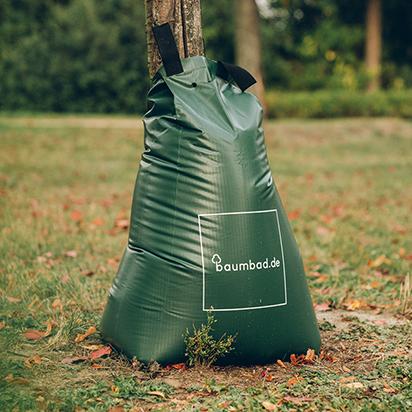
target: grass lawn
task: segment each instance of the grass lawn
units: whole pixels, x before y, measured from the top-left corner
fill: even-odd
[[[124,410],[269,411],[303,410],[398,411],[412,410],[411,365],[411,307],[410,303],[412,250],[412,122],[391,119],[271,122],[266,125],[267,146],[274,178],[284,202],[302,252],[323,338],[323,351],[318,358],[249,368],[234,367],[205,369],[131,363],[114,352],[101,356],[107,349],[99,339],[98,325],[107,294],[126,243],[131,196],[143,142],[142,123],[135,118],[107,117],[32,117],[0,116],[0,399],[0,410],[83,410],[120,411]],[[90,337],[81,336],[89,329]]]

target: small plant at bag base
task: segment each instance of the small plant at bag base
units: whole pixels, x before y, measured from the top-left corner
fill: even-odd
[[[207,323],[201,325],[197,330],[194,325],[192,335],[189,330],[186,331],[185,338],[187,362],[188,366],[201,366],[208,367],[214,364],[219,359],[223,357],[234,349],[235,336],[223,334],[217,341],[212,335],[213,326],[217,321],[211,313],[209,312],[207,316]]]

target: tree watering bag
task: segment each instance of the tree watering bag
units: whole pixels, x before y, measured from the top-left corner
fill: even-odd
[[[163,364],[183,362],[185,358],[184,332],[205,323],[209,312],[216,320],[214,333],[218,337],[225,333],[236,336],[233,350],[221,362],[233,364],[266,363],[288,358],[291,353],[304,353],[308,348],[319,349],[320,338],[299,252],[269,168],[262,127],[262,109],[255,96],[245,91],[254,81],[250,74],[236,66],[213,61],[201,56],[179,59],[169,25],[154,28],[164,65],[155,76],[148,97],[150,108],[144,117],[145,142],[133,198],[129,241],[112,287],[102,321],[102,333],[105,339],[128,356],[135,357],[144,362],[156,361]]]

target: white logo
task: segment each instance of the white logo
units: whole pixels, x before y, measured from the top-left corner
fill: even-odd
[[[280,260],[275,257],[271,258],[267,258],[262,261],[253,262],[250,258],[247,262],[239,263],[229,263],[221,264],[222,260],[219,254],[214,254],[211,260],[215,267],[216,272],[223,272],[250,271],[266,269],[273,268],[280,268]]]

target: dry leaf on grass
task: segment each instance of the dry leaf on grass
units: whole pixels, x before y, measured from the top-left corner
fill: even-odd
[[[75,222],[80,222],[83,218],[83,213],[78,210],[73,210],[70,215],[71,220],[73,220]]]
[[[31,368],[33,365],[37,365],[41,364],[42,360],[40,356],[38,355],[34,355],[34,356],[27,358],[24,363],[27,368]]]
[[[291,387],[302,381],[304,379],[301,377],[296,375],[292,377],[287,381],[287,386],[290,387]]]
[[[2,321],[1,323],[0,321],[0,330],[4,329],[6,325],[6,323]]]
[[[104,220],[101,218],[98,217],[96,218],[91,222],[93,224],[91,225],[98,226],[102,226],[104,224]]]
[[[285,369],[287,368],[285,364],[282,360],[278,359],[276,362],[277,365]]]
[[[129,226],[129,220],[127,219],[117,219],[115,222],[115,227],[126,230]]]
[[[47,327],[46,331],[43,331],[31,329],[27,330],[23,335],[26,339],[31,340],[39,340],[48,336],[51,334],[53,326],[53,322],[52,321],[48,321],[47,323]]]
[[[386,383],[384,383],[384,389],[383,387],[384,392],[389,393],[397,393],[398,391],[394,388],[390,386]]]
[[[171,368],[178,370],[182,370],[186,369],[186,364],[184,363],[179,363],[177,364],[173,364],[172,363]]]
[[[21,299],[20,298],[10,297],[12,296],[7,296],[6,298],[9,303],[17,303],[21,302]]]
[[[74,250],[70,250],[64,253],[66,254],[63,254],[67,257],[76,258],[77,256],[77,252]]]
[[[86,345],[88,344],[82,344],[84,345],[79,345],[80,347],[85,349],[89,351],[94,351],[100,349],[102,346],[99,344],[92,344]]]
[[[305,360],[307,362],[313,362],[316,358],[316,354],[314,349],[309,348],[306,353],[304,361]]]
[[[307,402],[311,402],[313,399],[309,397],[299,397],[289,396],[285,396],[283,399],[284,402],[287,402],[292,403],[296,405],[300,405]]]
[[[160,391],[148,391],[147,394],[154,396],[160,397],[164,399],[166,398],[166,397],[164,393]]]
[[[366,301],[355,299],[349,299],[342,303],[342,306],[348,311],[355,311],[361,309],[370,309],[377,308],[372,305],[368,304]]]
[[[303,364],[310,364],[314,362],[316,360],[317,356],[314,350],[314,349],[309,348],[305,354],[298,355],[294,354],[290,355],[290,361],[293,366],[295,366]]]
[[[338,359],[334,356],[326,352],[322,351],[321,352],[319,356],[319,360],[324,360],[333,363],[337,361]]]
[[[115,407],[111,407],[108,411],[109,412],[122,412],[126,410],[121,406],[113,406]]]
[[[26,339],[31,340],[39,340],[45,337],[45,332],[43,331],[36,330],[30,329],[32,330],[27,330],[23,335]]]
[[[53,309],[56,309],[63,310],[63,305],[60,299],[58,298],[56,298],[53,302],[51,306],[52,306]]]
[[[74,364],[86,361],[87,359],[88,361],[88,357],[84,356],[81,356],[77,357],[67,357],[61,360],[63,361],[60,361],[64,364]]]
[[[384,255],[380,255],[380,256],[373,260],[369,260],[368,262],[368,266],[372,268],[377,268],[384,264],[388,264],[387,265],[391,264],[391,260],[389,259]]]
[[[300,216],[301,212],[300,209],[295,209],[297,210],[293,210],[288,213],[288,219],[291,220],[297,220]]]
[[[95,333],[96,333],[96,327],[94,326],[90,326],[87,331],[83,334],[78,334],[75,339],[75,343],[79,343],[83,341],[89,336]]]
[[[363,389],[366,387],[360,382],[350,382],[343,385],[344,386],[350,389]]]
[[[262,401],[261,403],[264,409],[268,411],[275,411],[277,410],[277,406],[271,402],[269,401]]]
[[[95,351],[94,351],[89,355],[90,359],[95,360],[107,355],[110,355],[112,351],[112,348],[109,346],[105,346],[101,348]]]

